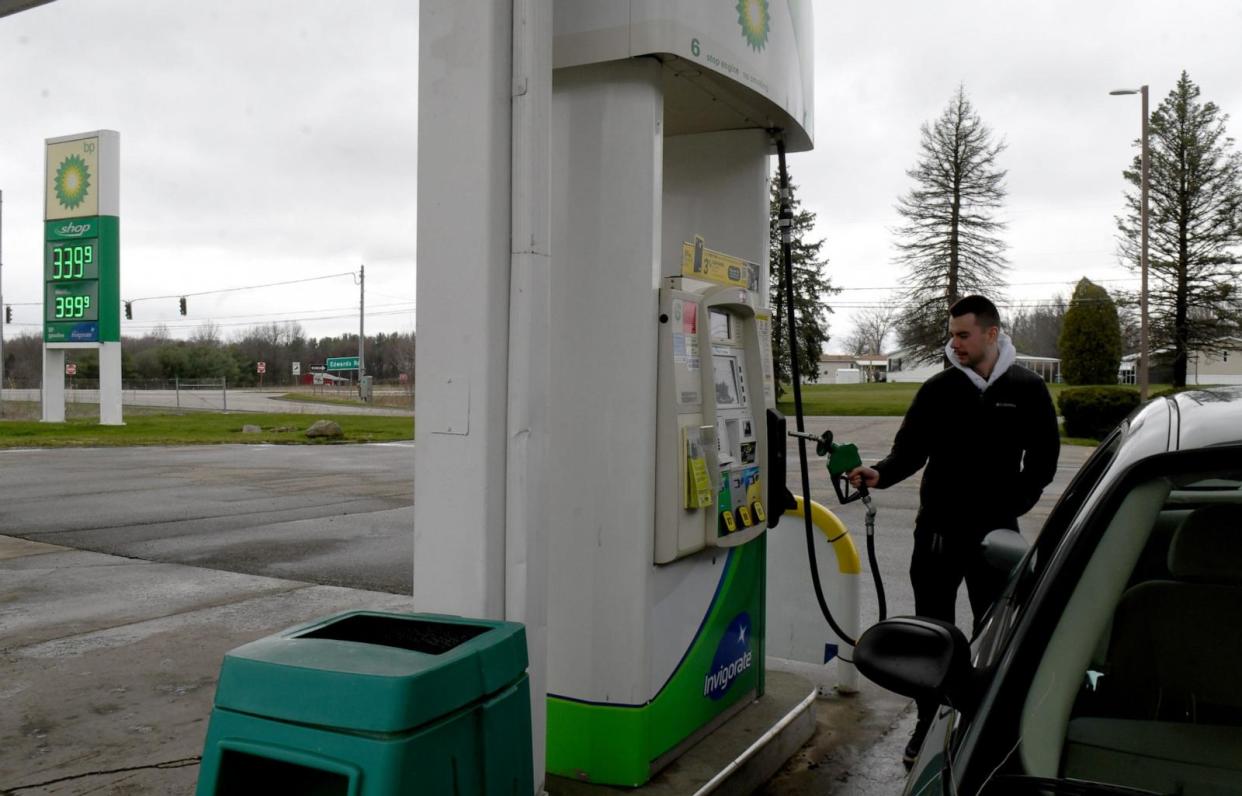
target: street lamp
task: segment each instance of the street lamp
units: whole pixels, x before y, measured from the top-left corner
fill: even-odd
[[[1149,173],[1150,152],[1149,147],[1149,111],[1148,86],[1144,85],[1137,89],[1124,89],[1109,91],[1110,95],[1141,95],[1141,251],[1140,259],[1141,273],[1140,306],[1141,317],[1140,328],[1140,343],[1138,377],[1140,396],[1141,401],[1147,400],[1149,387],[1148,298]]]

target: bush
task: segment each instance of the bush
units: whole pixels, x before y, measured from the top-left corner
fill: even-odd
[[[1066,436],[1101,439],[1109,433],[1139,405],[1140,399],[1137,391],[1128,387],[1097,387],[1071,388],[1063,390],[1058,399],[1059,410],[1063,418]]]

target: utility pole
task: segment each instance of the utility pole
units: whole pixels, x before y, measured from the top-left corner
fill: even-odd
[[[1141,161],[1141,285],[1140,293],[1141,303],[1139,378],[1140,401],[1147,401],[1149,386],[1149,364],[1150,358],[1149,343],[1148,289],[1149,227],[1149,191],[1150,179],[1149,112],[1148,85],[1142,85],[1141,90],[1141,111],[1142,115],[1141,134],[1142,138]]]
[[[364,356],[364,339],[365,293],[365,266],[360,264],[359,280],[360,296],[359,333],[358,350],[359,399],[366,400],[367,398],[364,386],[365,367]]]
[[[1141,401],[1147,401],[1149,388],[1149,359],[1148,278],[1150,149],[1149,142],[1149,85],[1143,85],[1138,89],[1121,89],[1110,91],[1110,95],[1141,95],[1141,222],[1140,263],[1141,277],[1140,300],[1140,337],[1137,379]]]

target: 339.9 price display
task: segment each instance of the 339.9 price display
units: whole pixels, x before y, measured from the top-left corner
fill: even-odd
[[[66,240],[48,242],[45,257],[45,281],[57,282],[62,281],[99,278],[98,262],[99,258],[98,239]]]

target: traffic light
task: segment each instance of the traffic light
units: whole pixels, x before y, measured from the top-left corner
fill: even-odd
[[[132,320],[132,302],[128,301],[124,301],[124,315],[127,320]]]
[[[181,297],[179,301],[180,303],[180,314],[184,316],[187,314],[187,300],[185,297]]]
[[[6,305],[5,310],[5,323],[7,324],[11,323],[12,319],[12,310],[11,305]]]

